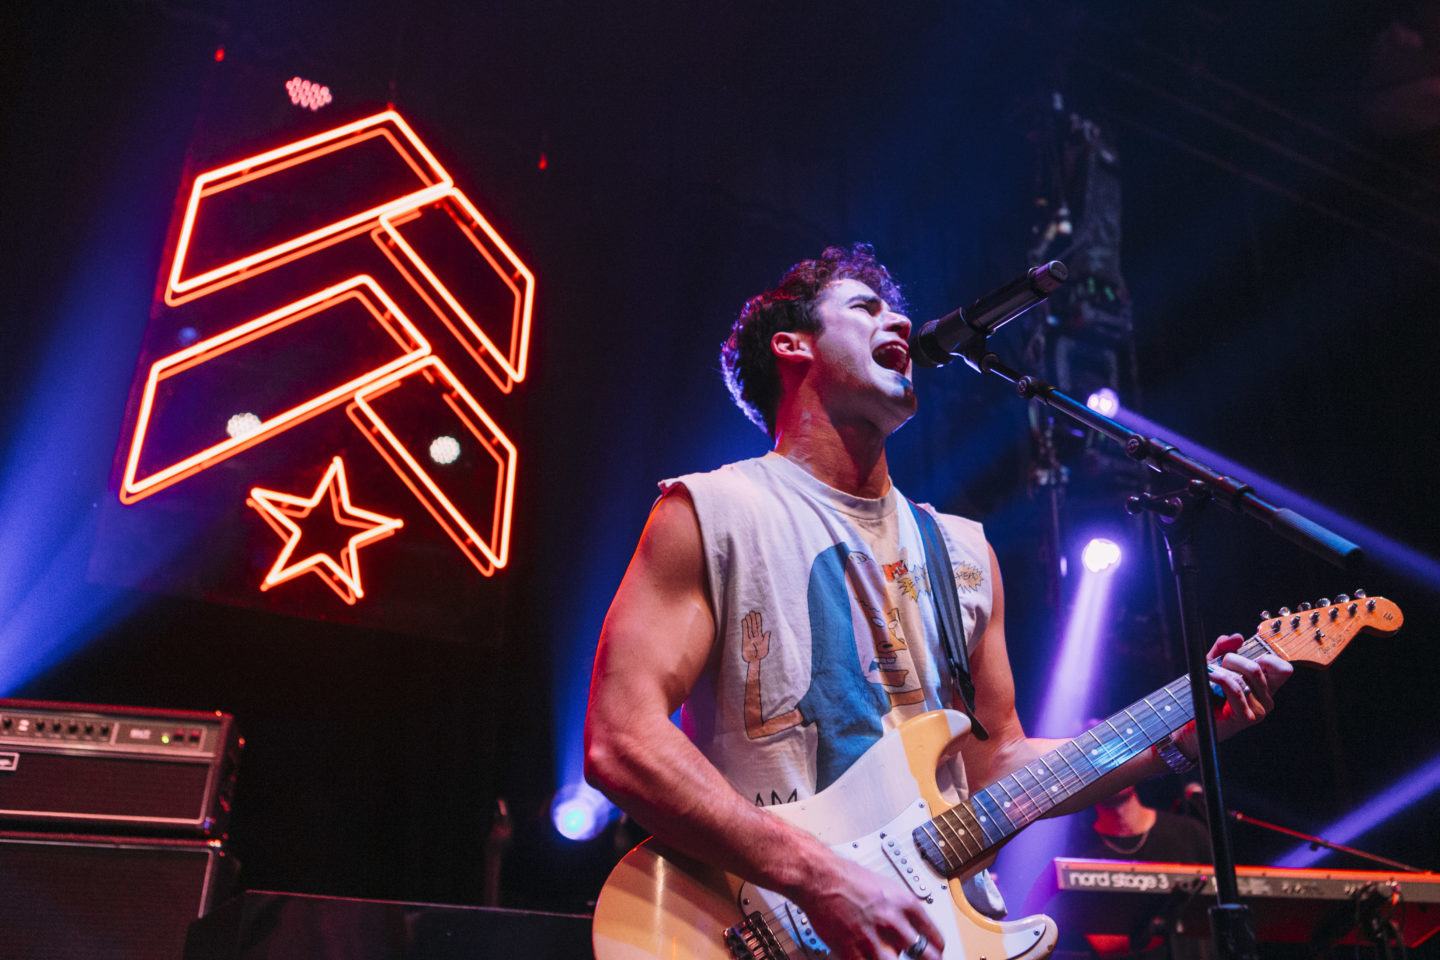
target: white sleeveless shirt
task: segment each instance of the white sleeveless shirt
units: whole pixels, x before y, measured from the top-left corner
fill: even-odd
[[[951,685],[941,647],[924,548],[912,509],[894,487],[880,499],[859,498],[831,488],[794,463],[774,453],[663,482],[662,492],[683,485],[692,499],[702,535],[708,587],[717,629],[711,662],[683,707],[684,728],[699,749],[744,796],[760,806],[791,802],[825,789],[885,732],[911,716],[952,704]],[[991,613],[992,591],[988,545],[978,522],[936,513],[949,552],[970,651],[983,633]],[[963,772],[956,763],[955,786],[965,796]]]

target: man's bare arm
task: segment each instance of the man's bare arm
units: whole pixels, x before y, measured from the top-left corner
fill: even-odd
[[[837,957],[880,955],[881,949],[897,954],[923,934],[931,942],[923,957],[939,960],[944,940],[907,890],[837,856],[809,834],[743,799],[668,718],[687,696],[712,655],[716,624],[709,604],[699,526],[689,497],[681,488],[661,499],[652,514],[603,625],[596,657],[586,727],[586,778],[665,843],[698,859],[776,891],[800,904]]]
[[[989,741],[966,737],[961,752],[971,790],[983,787],[1066,741],[1026,736],[1016,711],[1014,682],[1007,651],[1004,630],[1004,592],[998,562],[992,548],[990,558],[993,594],[991,617],[970,661],[977,694],[977,715],[991,733]],[[1218,733],[1224,738],[1258,722],[1273,708],[1273,693],[1293,672],[1292,665],[1270,654],[1253,661],[1233,653],[1244,639],[1236,635],[1220,638],[1210,652],[1211,658],[1224,654],[1222,665],[1211,676],[1226,692],[1226,703],[1218,719]],[[1050,815],[1061,815],[1081,811],[1119,790],[1153,776],[1170,772],[1163,762],[1146,751],[1056,807]],[[1195,756],[1192,725],[1176,738],[1186,756]]]

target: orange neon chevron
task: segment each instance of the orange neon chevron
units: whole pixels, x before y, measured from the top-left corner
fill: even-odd
[[[315,293],[156,361],[150,368],[140,406],[121,485],[120,498],[125,503],[136,502],[352,398],[356,390],[430,353],[430,344],[392,300],[369,275],[360,275]],[[141,476],[139,464],[160,385],[222,354],[244,347],[277,330],[295,324],[349,299],[357,300],[396,342],[398,355],[394,359],[315,395],[304,402],[264,418],[257,429],[247,435],[225,438],[179,461]]]
[[[509,392],[514,383],[523,380],[526,372],[530,326],[533,309],[534,276],[461,191],[452,189],[431,203],[434,207],[449,207],[450,218],[468,241],[506,285],[514,298],[514,308],[504,350],[468,311],[404,236],[401,227],[420,214],[414,208],[391,211],[378,218],[385,239],[376,239],[400,272],[446,324],[502,391]],[[391,247],[403,254],[403,260],[391,254]],[[445,306],[439,306],[431,295],[432,291]],[[425,282],[417,282],[416,271]],[[498,367],[498,375],[491,361]]]
[[[285,255],[303,253],[304,248],[353,229],[369,227],[381,214],[431,201],[454,185],[450,176],[395,110],[388,110],[200,174],[194,182],[184,212],[165,293],[166,302],[175,305],[284,262]],[[187,266],[202,201],[359,144],[378,139],[388,143],[416,176],[416,189],[340,217],[330,222],[193,275]]]
[[[374,383],[357,393],[355,403],[346,409],[351,418],[476,568],[486,575],[508,564],[517,454],[516,446],[439,359],[431,356]],[[444,485],[377,409],[388,396],[401,389],[423,390],[439,397],[461,427],[494,462],[496,469],[494,506],[491,517],[471,517],[446,493]]]

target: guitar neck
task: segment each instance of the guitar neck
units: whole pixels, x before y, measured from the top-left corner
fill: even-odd
[[[1101,723],[975,793],[969,799],[916,829],[915,840],[925,858],[947,877],[955,875],[1031,823],[1189,722],[1194,716],[1188,676],[1178,678],[1105,719]],[[1272,649],[1254,635],[1237,652],[1251,660]]]

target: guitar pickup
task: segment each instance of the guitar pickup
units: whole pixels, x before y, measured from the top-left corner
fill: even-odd
[[[881,835],[881,849],[887,859],[916,896],[928,900],[933,896],[933,892],[925,880],[921,858],[915,849],[909,843],[898,840],[893,836]]]

